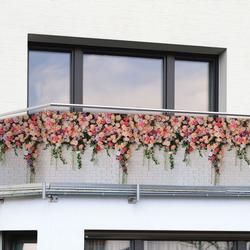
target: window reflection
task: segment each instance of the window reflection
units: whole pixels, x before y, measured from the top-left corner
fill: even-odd
[[[29,54],[29,106],[33,106],[53,102],[57,102],[70,103],[70,53],[58,52],[34,51],[30,51]]]
[[[144,244],[144,250],[233,250],[233,242],[213,241],[145,241]]]
[[[130,241],[116,240],[90,240],[89,242],[88,240],[87,250],[130,250]]]
[[[119,56],[98,55],[88,54],[83,55],[83,104],[120,106],[130,106],[154,108],[162,108],[162,75],[163,63],[161,59],[146,58]]]
[[[177,60],[175,62],[175,109],[180,109],[200,111],[208,111],[209,109],[209,62],[187,61]]]
[[[37,244],[35,243],[17,243],[14,248],[14,250],[36,250],[37,248]]]
[[[247,250],[250,250],[250,242],[247,242]]]

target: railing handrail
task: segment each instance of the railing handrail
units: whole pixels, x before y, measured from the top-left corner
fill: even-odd
[[[185,110],[165,109],[147,108],[133,107],[113,106],[91,105],[80,104],[58,103],[47,103],[49,104],[45,104],[26,108],[8,112],[2,113],[0,114],[0,118],[8,116],[16,115],[22,113],[40,110],[43,110],[52,107],[63,107],[89,109],[101,110],[110,111],[130,111],[132,112],[137,111],[142,112],[161,113],[170,113],[183,114],[204,115],[228,116],[235,117],[250,117],[250,114],[234,113],[221,112],[209,111],[197,111]]]

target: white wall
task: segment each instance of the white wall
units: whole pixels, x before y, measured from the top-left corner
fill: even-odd
[[[210,230],[215,231],[219,230],[232,231],[250,231],[250,216],[249,212],[250,200],[241,198],[227,199],[199,199],[195,198],[185,199],[181,198],[149,199],[142,199],[136,205],[128,204],[126,199],[98,198],[59,198],[58,203],[51,203],[47,200],[37,199],[33,200],[7,200],[2,204],[0,204],[0,230],[38,230],[38,250],[64,250],[71,249],[78,250],[83,249],[84,235],[84,229],[110,229],[117,230],[121,229],[136,230]]]
[[[2,233],[0,233],[0,250],[2,250]]]
[[[0,40],[0,81],[1,85],[0,98],[0,111],[22,108],[26,106],[27,82],[27,34],[32,33],[81,37],[129,40],[133,41],[156,42],[175,44],[197,45],[227,48],[227,54],[223,60],[225,76],[219,78],[227,81],[226,93],[221,94],[227,98],[227,110],[231,112],[249,112],[250,101],[249,97],[250,93],[249,83],[250,79],[249,69],[250,65],[250,49],[249,45],[250,35],[250,2],[246,0],[223,0],[219,1],[209,0],[202,1],[196,0],[159,0],[155,1],[149,0],[119,0],[115,1],[111,0],[104,1],[100,0],[76,0],[72,1],[66,0],[43,0],[38,1],[28,0],[1,0],[0,7],[0,23],[1,27]],[[225,81],[220,83],[225,86]]]

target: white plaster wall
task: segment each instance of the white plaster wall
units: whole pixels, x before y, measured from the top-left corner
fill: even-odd
[[[76,155],[70,151],[64,149],[63,155],[67,162],[66,166],[59,160],[52,159],[50,149],[42,151],[36,165],[36,172],[34,177],[30,175],[29,169],[23,158],[21,150],[18,157],[14,155],[14,152],[8,152],[3,162],[0,163],[0,185],[30,183],[30,181],[38,183],[45,182],[60,182],[83,183],[98,183],[117,184],[122,183],[122,172],[118,162],[115,158],[114,152],[111,152],[111,157],[107,156],[106,152],[99,153],[95,162],[91,162],[91,150],[87,149],[85,153],[82,157],[82,168],[79,170],[76,162]],[[156,157],[159,161],[160,165],[155,165],[154,161],[143,158],[143,150],[133,152],[132,156],[128,163],[128,169],[127,184],[150,184],[167,185],[208,186],[215,185],[215,180],[214,171],[207,159],[209,153],[205,152],[202,159],[197,152],[190,155],[190,162],[188,165],[183,162],[184,149],[180,149],[175,158],[175,167],[171,171],[168,159],[163,151],[156,151]],[[240,186],[249,186],[250,180],[250,167],[243,161],[238,160],[234,151],[225,151],[225,155],[221,167],[221,175],[217,181],[217,185]]]
[[[2,250],[2,233],[0,233],[0,250]]]
[[[79,250],[83,250],[84,240],[84,229],[91,229],[130,230],[186,230],[237,231],[250,231],[250,216],[249,212],[250,200],[241,198],[226,199],[196,198],[189,198],[142,199],[136,205],[128,204],[126,199],[100,198],[59,198],[58,203],[51,203],[47,200],[37,199],[5,200],[4,204],[0,204],[0,230],[38,230],[38,250],[66,250],[70,249]]]
[[[219,78],[226,80],[226,88],[222,94],[227,100],[227,111],[232,112],[249,112],[250,101],[249,97],[250,93],[249,83],[250,79],[249,69],[250,65],[250,49],[249,45],[250,35],[250,2],[246,0],[223,0],[219,1],[209,0],[200,1],[196,0],[159,0],[155,1],[149,0],[119,0],[115,1],[111,0],[104,1],[100,0],[76,0],[72,1],[66,0],[41,0],[37,1],[29,0],[0,0],[0,24],[1,28],[0,37],[0,111],[11,110],[26,107],[27,91],[27,33],[69,36],[126,40],[175,44],[197,45],[227,48],[226,60],[222,58],[225,75]],[[220,83],[225,86],[225,81]]]

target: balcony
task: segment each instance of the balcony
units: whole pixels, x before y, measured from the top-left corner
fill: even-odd
[[[0,142],[1,152],[0,175],[0,185],[34,184],[25,186],[38,188],[41,193],[45,186],[38,183],[61,183],[61,185],[68,183],[95,184],[101,187],[105,184],[112,189],[112,184],[129,184],[135,194],[138,184],[147,186],[143,188],[149,192],[147,185],[176,187],[175,190],[188,193],[183,187],[191,187],[197,191],[201,187],[211,187],[210,191],[219,191],[213,186],[240,187],[245,190],[250,183],[250,172],[249,161],[247,157],[249,151],[248,147],[250,142],[250,123],[247,115],[212,112],[198,112],[171,110],[88,106],[84,105],[49,104],[9,113],[2,114],[0,124]],[[66,107],[78,111],[61,111]],[[167,193],[174,191],[168,188]],[[28,115],[23,113],[28,111]],[[85,186],[80,186],[85,190]]]

